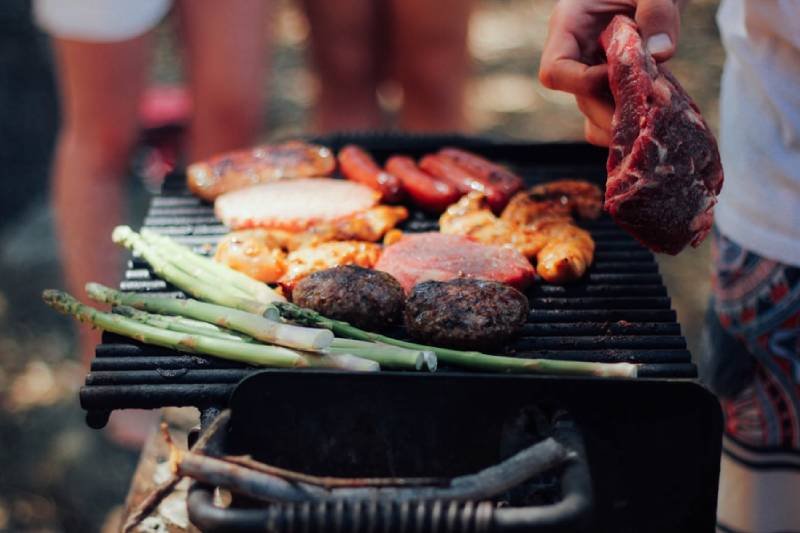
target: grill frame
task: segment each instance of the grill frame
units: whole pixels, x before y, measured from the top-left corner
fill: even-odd
[[[697,374],[653,255],[604,215],[600,220],[580,224],[589,229],[597,243],[595,262],[585,279],[574,286],[560,287],[538,283],[528,294],[532,307],[523,337],[507,346],[507,355],[600,361],[622,361],[642,363],[640,376],[658,379],[694,379]],[[87,412],[87,422],[95,428],[104,425],[111,410],[126,408],[150,408],[191,405],[200,408],[224,408],[238,380],[258,369],[203,356],[182,354],[156,347],[143,345],[115,335],[105,333],[80,394],[81,405]],[[402,153],[417,157],[446,145],[458,146],[510,165],[530,184],[562,177],[578,177],[603,184],[606,151],[583,143],[512,143],[457,136],[364,135],[333,136],[315,140],[335,150],[348,143],[359,143],[381,161],[393,154]],[[187,192],[182,174],[168,177],[161,194],[152,198],[144,224],[200,251],[206,251],[227,231],[213,216],[212,208]],[[183,295],[173,287],[156,277],[141,259],[131,257],[120,289]],[[405,225],[407,231],[434,230],[435,223],[415,211]],[[398,380],[408,374],[398,373]]]

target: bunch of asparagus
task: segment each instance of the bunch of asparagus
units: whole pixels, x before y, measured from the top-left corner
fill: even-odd
[[[636,377],[637,365],[623,363],[599,363],[506,357],[421,345],[362,330],[344,322],[327,318],[314,311],[291,304],[267,286],[219,263],[198,254],[166,237],[145,229],[140,234],[125,225],[114,229],[112,239],[145,259],[160,277],[199,300],[121,292],[95,283],[86,284],[87,295],[94,300],[113,305],[112,313],[106,313],[82,304],[66,293],[49,289],[44,292],[44,301],[56,309],[102,329],[133,338],[141,342],[258,365],[282,367],[317,367],[367,371],[380,369],[411,369],[435,371],[439,361],[454,366],[496,372],[507,372],[626,377]]]

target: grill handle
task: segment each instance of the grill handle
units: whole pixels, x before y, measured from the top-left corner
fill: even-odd
[[[577,458],[566,465],[562,473],[561,483],[563,495],[560,501],[550,505],[513,508],[496,508],[492,502],[469,502],[435,501],[409,502],[344,500],[297,503],[271,504],[267,507],[255,509],[217,507],[213,502],[213,487],[195,482],[190,487],[187,503],[189,518],[193,524],[206,533],[231,531],[252,532],[259,531],[280,532],[303,531],[314,532],[337,531],[388,531],[399,532],[428,531],[432,533],[533,531],[542,532],[577,531],[587,523],[593,506],[593,497],[588,466],[581,436],[573,421],[564,412],[555,416],[552,436],[560,443],[577,453]]]

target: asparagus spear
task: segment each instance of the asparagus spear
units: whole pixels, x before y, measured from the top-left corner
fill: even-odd
[[[332,353],[349,353],[379,362],[382,368],[410,369],[435,371],[437,367],[437,360],[434,352],[399,347],[386,344],[352,339],[334,338],[329,350]]]
[[[247,336],[223,329],[208,323],[199,321],[184,322],[184,320],[190,320],[182,317],[153,314],[138,310],[129,306],[121,305],[112,307],[112,312],[137,321],[141,323],[168,330],[185,333],[202,335],[231,341],[242,342],[255,342],[251,337]]]
[[[637,365],[626,363],[604,363],[535,359],[528,359],[490,355],[475,351],[463,351],[429,346],[400,340],[359,329],[346,322],[330,319],[312,310],[303,308],[289,302],[275,302],[275,306],[284,318],[309,326],[328,328],[338,336],[365,341],[379,342],[414,350],[433,351],[441,362],[458,366],[496,372],[534,373],[568,375],[578,375],[612,377],[637,377]]]
[[[328,353],[338,355],[350,355],[376,362],[382,367],[388,368],[420,370],[424,368],[431,371],[436,371],[436,357],[434,353],[397,347],[384,344],[348,339],[334,338]],[[241,342],[258,342],[252,337],[219,327],[209,323],[185,318],[180,316],[162,315],[149,313],[124,305],[118,305],[111,308],[114,312],[146,324],[165,329],[193,334],[197,334]]]
[[[60,312],[73,315],[82,322],[91,324],[101,329],[132,338],[140,342],[192,353],[198,353],[259,366],[282,367],[306,367],[336,369],[356,371],[376,371],[380,369],[379,363],[346,354],[324,354],[302,353],[282,347],[258,343],[248,343],[237,340],[229,340],[203,335],[178,332],[167,330],[137,321],[121,315],[103,312],[83,304],[65,292],[51,289],[43,291],[43,298],[46,303]]]
[[[221,283],[227,283],[241,290],[252,298],[264,303],[269,303],[276,300],[284,299],[267,285],[251,278],[248,276],[225,265],[195,253],[188,248],[176,242],[172,239],[145,228],[143,228],[140,233],[145,242],[150,244],[164,255],[175,256],[182,264],[192,268],[192,272],[203,271],[216,278]]]
[[[324,329],[300,327],[271,320],[262,316],[223,306],[190,299],[183,300],[169,297],[131,293],[124,293],[96,283],[87,283],[86,288],[87,294],[94,300],[114,305],[125,305],[153,313],[178,315],[207,322],[248,335],[259,340],[302,350],[320,352],[329,347],[334,337],[330,330]]]
[[[112,233],[112,240],[116,243],[121,244],[130,250],[140,254],[151,266],[158,275],[182,290],[198,298],[203,300],[257,314],[262,314],[270,305],[255,300],[241,297],[239,292],[232,292],[229,285],[215,282],[205,282],[179,268],[167,257],[160,254],[128,226],[117,226]]]
[[[43,292],[43,300],[53,308],[65,314],[73,315],[80,321],[114,333],[129,337],[144,343],[157,345],[185,352],[205,354],[236,361],[262,366],[289,367],[304,367],[311,366],[307,357],[295,351],[280,347],[238,342],[165,330],[135,321],[124,316],[105,313],[83,304],[67,293],[49,288]]]

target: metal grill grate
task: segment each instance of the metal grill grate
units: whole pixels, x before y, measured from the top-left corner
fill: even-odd
[[[640,377],[663,378],[692,378],[697,375],[652,253],[645,249],[606,216],[583,224],[596,240],[595,262],[582,282],[567,286],[538,284],[528,292],[531,311],[521,336],[507,347],[506,354],[519,357],[641,363]],[[142,344],[106,333],[81,392],[81,405],[90,412],[90,425],[103,425],[110,410],[121,408],[152,408],[170,405],[223,406],[236,383],[256,369],[203,356],[186,355]],[[389,139],[354,139],[373,151],[378,159],[398,152],[420,155],[446,144],[457,144],[508,164],[532,183],[562,177],[579,177],[596,181],[604,178],[603,152],[583,144],[521,145],[483,143],[471,139],[398,137]],[[153,198],[143,225],[207,254],[227,230],[214,218],[213,209],[185,191],[182,175],[168,179],[161,195]],[[173,287],[154,275],[145,262],[135,257],[130,259],[121,288],[130,291],[182,294]],[[403,228],[407,231],[435,231],[437,223],[415,212]],[[353,138],[332,138],[327,143],[335,148]]]

